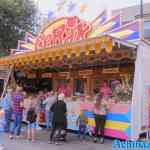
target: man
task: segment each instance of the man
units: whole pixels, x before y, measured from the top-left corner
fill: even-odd
[[[18,86],[16,89],[16,91],[12,94],[13,108],[13,113],[14,117],[13,115],[14,118],[13,127],[11,132],[10,139],[12,139],[15,132],[16,130],[16,134],[18,138],[20,136],[22,121],[23,115],[23,111],[24,97],[22,92],[22,88]]]
[[[10,132],[10,127],[12,112],[12,90],[10,89],[8,89],[6,94],[4,98],[3,98],[1,102],[1,106],[4,111],[4,118],[5,120],[4,129],[6,133]]]
[[[52,128],[53,126],[52,131],[50,137],[50,143],[54,142],[53,141],[53,137],[56,131],[58,131],[60,136],[61,132],[61,131],[66,129],[67,127],[67,120],[66,115],[67,111],[66,102],[65,104],[64,99],[65,97],[63,93],[62,93],[58,95],[58,101],[57,101],[52,105],[51,110],[53,113],[53,115]],[[56,144],[58,144],[57,142],[56,140]]]
[[[49,94],[48,92],[48,95],[46,99],[46,100],[43,101],[43,103],[45,106],[45,113],[46,125],[47,130],[48,129],[52,127],[52,122],[53,112],[50,110],[52,106],[56,100],[56,96],[55,96],[53,91],[52,90]]]

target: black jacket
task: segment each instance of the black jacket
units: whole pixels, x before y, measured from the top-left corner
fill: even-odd
[[[66,111],[67,113],[66,103],[63,101],[59,100],[57,101],[52,105],[51,110],[53,113],[53,123],[63,123],[63,125],[66,121]]]
[[[35,123],[36,121],[37,116],[34,108],[30,108],[27,113],[27,121],[30,123]]]

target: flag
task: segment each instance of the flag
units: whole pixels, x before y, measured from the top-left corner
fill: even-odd
[[[100,15],[99,15],[91,22],[92,26],[96,26],[100,25],[106,21],[107,19],[107,10],[105,10],[101,12]]]
[[[103,34],[105,34],[116,28],[119,28],[121,25],[121,15],[119,14],[120,15],[113,16],[108,20],[106,21],[102,24],[98,26],[91,32],[89,36],[90,38],[93,37],[99,36]]]
[[[108,34],[111,35],[113,37],[115,37],[125,41],[131,42],[135,42],[140,39],[140,20],[136,20],[136,21],[131,22],[120,27],[116,29],[115,29]]]
[[[34,44],[35,42],[35,38],[31,33],[27,32],[25,36],[25,42]]]
[[[18,44],[17,52],[18,51],[30,51],[34,50],[34,45],[30,43],[28,43],[25,41],[20,41],[19,39]]]

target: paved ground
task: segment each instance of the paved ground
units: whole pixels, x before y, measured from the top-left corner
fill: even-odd
[[[66,150],[111,150],[111,146],[113,141],[114,140],[106,139],[105,144],[96,143],[93,143],[91,139],[87,139],[89,140],[83,142],[79,141],[79,140],[75,134],[69,134],[67,138],[68,140],[68,142],[62,145],[60,145],[48,144],[48,139],[49,135],[48,131],[42,130],[43,131],[38,131],[37,136],[37,141],[34,143],[30,142],[25,139],[25,135],[20,139],[9,140],[8,135],[4,135],[4,141],[6,149],[7,150],[59,150],[57,149]]]

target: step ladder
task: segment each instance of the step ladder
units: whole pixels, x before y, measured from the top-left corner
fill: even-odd
[[[3,88],[2,93],[0,97],[0,100],[4,97],[5,93],[6,92],[9,81],[9,79],[10,79],[14,69],[13,68],[15,67],[11,66],[10,67],[6,66],[0,66],[0,79],[3,80],[4,80]]]

